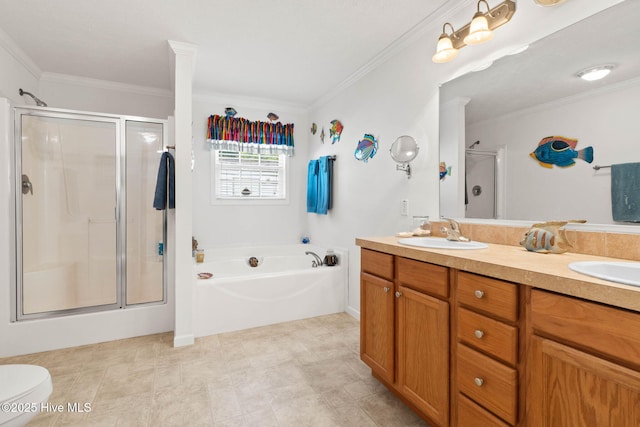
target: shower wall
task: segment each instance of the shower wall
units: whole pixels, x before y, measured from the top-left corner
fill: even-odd
[[[23,313],[26,314],[117,303],[116,276],[116,139],[117,125],[114,121],[76,120],[54,117],[26,116],[22,116],[22,174],[27,175],[32,187],[32,193],[22,194],[22,229]]]

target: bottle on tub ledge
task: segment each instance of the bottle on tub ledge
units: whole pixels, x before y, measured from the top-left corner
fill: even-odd
[[[332,249],[328,249],[323,261],[326,266],[336,266],[338,263],[338,258],[337,256]]]

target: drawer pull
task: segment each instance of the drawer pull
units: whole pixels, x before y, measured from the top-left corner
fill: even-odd
[[[483,378],[477,377],[473,379],[476,386],[481,387],[483,386],[484,382]]]
[[[479,339],[482,339],[484,335],[484,332],[481,330],[475,330],[474,333],[475,337]]]
[[[383,286],[383,289],[385,293],[389,292],[390,288],[385,286],[384,288]]]
[[[474,294],[476,298],[481,299],[483,298],[485,294],[484,291],[480,290],[475,290]]]
[[[402,292],[398,291],[395,293],[396,298],[400,298],[402,296]]]

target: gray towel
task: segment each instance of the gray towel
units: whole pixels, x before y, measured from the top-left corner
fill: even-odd
[[[640,163],[626,163],[622,164],[612,165],[611,170],[611,189],[612,211],[614,221],[635,222],[640,222]]]

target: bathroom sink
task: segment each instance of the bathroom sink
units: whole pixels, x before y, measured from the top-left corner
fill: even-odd
[[[579,273],[602,279],[624,284],[636,286],[640,286],[640,262],[615,262],[593,261],[584,261],[580,262],[573,262],[568,265],[570,269]]]
[[[445,238],[439,237],[415,237],[411,238],[398,239],[398,243],[406,245],[420,247],[436,249],[455,249],[464,250],[483,249],[488,247],[487,244],[473,241],[468,242],[454,241],[450,241]]]

